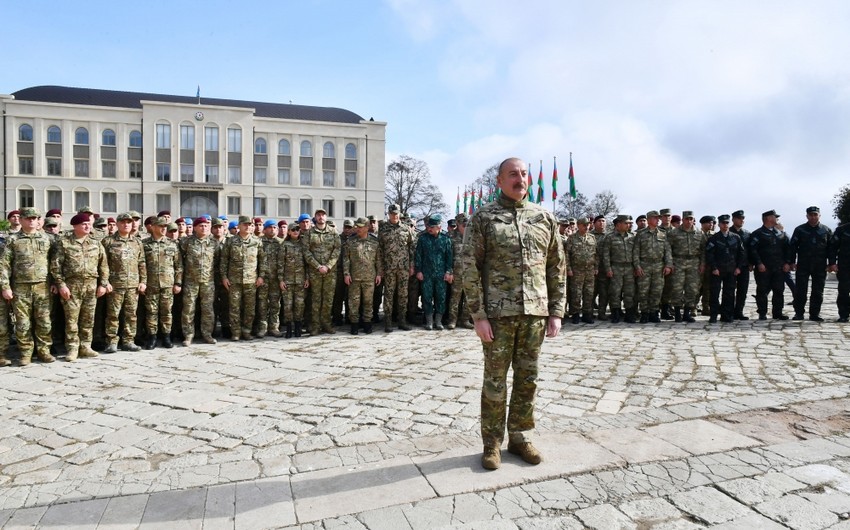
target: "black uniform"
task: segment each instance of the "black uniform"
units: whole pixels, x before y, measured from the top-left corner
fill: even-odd
[[[739,236],[741,240],[744,249],[747,266],[742,268],[740,274],[736,277],[734,318],[739,319],[744,319],[744,308],[747,298],[750,279],[750,271],[749,266],[753,263],[749,260],[748,247],[750,235],[749,231],[743,228],[739,229],[731,225],[729,232]]]
[[[836,302],[838,309],[839,317],[839,321],[846,322],[850,319],[850,223],[846,223],[839,226],[836,230],[830,242],[828,257],[828,265],[837,265],[838,292]]]
[[[715,319],[719,313],[722,321],[731,322],[735,311],[735,304],[736,268],[740,272],[747,270],[748,264],[742,241],[738,235],[730,231],[725,234],[719,232],[711,236],[705,247],[706,259],[706,267],[711,273],[711,289],[710,308],[711,318]],[[723,294],[721,303],[720,298],[721,289]]]
[[[760,319],[765,319],[767,311],[767,295],[772,291],[772,318],[787,319],[782,313],[784,302],[785,272],[783,268],[789,261],[789,247],[787,235],[775,228],[768,228],[763,226],[751,233],[749,243],[749,254],[750,260],[756,268],[754,272],[757,287],[756,294],[757,311]],[[764,265],[765,271],[759,272],[758,265]]]
[[[819,315],[823,300],[823,293],[826,279],[827,257],[830,241],[833,235],[831,229],[820,223],[814,226],[806,222],[795,229],[789,243],[791,264],[796,262],[796,289],[794,301],[795,318],[801,318],[804,312],[808,290],[809,279],[811,278],[812,288],[809,309],[809,316],[811,320],[820,320]]]

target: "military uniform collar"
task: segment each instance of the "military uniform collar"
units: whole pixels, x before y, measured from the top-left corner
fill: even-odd
[[[500,193],[499,197],[497,200],[500,205],[509,208],[523,208],[527,206],[528,202],[528,197],[527,193],[520,201],[515,201],[506,196],[504,193]]]

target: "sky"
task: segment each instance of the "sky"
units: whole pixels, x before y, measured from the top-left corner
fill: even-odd
[[[589,198],[604,189],[616,193],[622,212],[637,215],[651,209],[693,210],[697,217],[746,210],[748,228],[758,227],[761,212],[775,208],[788,228],[804,222],[806,206],[820,206],[824,222],[834,227],[832,199],[850,178],[850,1],[675,0],[587,1],[432,0],[164,1],[128,3],[0,0],[5,27],[0,37],[0,94],[46,84],[193,96],[200,85],[201,96],[346,108],[366,118],[387,122],[387,164],[403,153],[426,161],[452,212],[459,188],[480,176],[489,166],[513,155],[529,161],[535,182],[542,160],[547,208],[552,208],[552,164],[557,156],[560,196],[568,192],[567,171],[572,153],[577,189]]]

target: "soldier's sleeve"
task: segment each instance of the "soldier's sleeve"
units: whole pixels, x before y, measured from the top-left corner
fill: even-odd
[[[305,262],[311,269],[318,270],[321,266],[313,255],[310,249],[309,242],[309,232],[306,234],[302,234],[302,237],[300,241],[303,251],[302,253],[304,257]]]
[[[3,249],[2,254],[0,254],[0,290],[6,290],[10,289],[12,258],[13,252],[9,249],[13,244],[13,240],[10,239]]]
[[[174,284],[182,286],[183,280],[183,264],[182,251],[180,245],[176,245],[176,251],[173,259],[174,275]]]
[[[633,268],[637,269],[640,265],[640,260],[641,252],[640,250],[642,235],[640,235],[646,232],[640,232],[634,236],[634,242],[632,250],[632,260]]]
[[[446,268],[445,272],[449,273],[453,272],[454,254],[453,246],[451,241],[447,236],[444,241],[445,263]]]
[[[340,241],[340,237],[336,236],[333,239],[333,244],[332,249],[327,266],[329,269],[334,268],[337,264],[341,253],[340,252],[341,245]]]
[[[61,240],[56,243],[49,260],[50,266],[50,272],[53,279],[53,284],[58,288],[65,286],[65,279],[62,264],[64,261],[64,246]]]
[[[754,231],[750,236],[749,243],[749,258],[753,265],[756,266],[763,264],[758,250],[759,243],[759,239],[758,232]]]
[[[106,250],[104,245],[99,244],[97,245],[98,251],[98,271],[99,285],[104,286],[109,283],[110,274]]]
[[[481,226],[483,217],[477,213],[472,216],[466,230],[462,259],[463,264],[462,273],[462,287],[466,294],[470,313],[474,320],[487,319],[486,307],[484,303],[484,287],[482,281],[486,244],[486,240]]]
[[[673,267],[672,252],[669,242],[665,236],[664,241],[664,267]]]
[[[138,269],[139,279],[140,283],[147,283],[147,268],[145,254],[143,246],[141,243],[137,243],[138,261]]]
[[[219,268],[221,272],[221,279],[229,278],[230,246],[230,242],[232,238],[226,238],[220,247],[219,264]]]
[[[546,278],[549,316],[562,318],[564,314],[564,310],[566,299],[566,286],[565,282],[566,272],[566,260],[558,229],[558,224],[554,217],[550,215],[550,238],[549,247],[547,251]]]
[[[351,241],[345,247],[343,253],[343,275],[350,275],[350,257]]]
[[[269,271],[268,264],[266,258],[266,253],[264,245],[258,241],[258,245],[257,270],[258,276],[264,280],[268,279],[269,275]]]

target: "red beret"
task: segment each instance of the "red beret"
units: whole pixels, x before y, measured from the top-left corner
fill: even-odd
[[[193,224],[195,225],[203,223],[210,223],[210,220],[205,217],[201,216],[194,219]]]
[[[19,215],[20,217],[21,213],[20,210],[11,210],[7,215],[7,219],[9,219],[14,215]]]
[[[82,223],[92,221],[89,215],[85,213],[80,213],[82,214],[77,214],[73,216],[70,222],[72,226],[75,226]]]
[[[163,210],[158,213],[156,217],[169,216],[171,215],[171,212],[167,210]]]
[[[154,216],[150,216],[146,218],[145,219],[143,223],[145,226],[149,225],[155,221],[156,219],[156,217]]]
[[[61,209],[51,209],[46,212],[45,217],[50,217],[56,215],[57,215],[61,216],[62,214]]]
[[[92,214],[94,219],[95,220],[100,219],[101,216],[97,213],[93,213],[95,214]]]
[[[115,218],[111,217],[110,216],[107,220],[108,223],[116,223],[116,222]]]
[[[285,226],[289,223],[285,220],[282,220],[278,222],[278,227]]]
[[[254,217],[253,221],[255,224],[259,223],[263,223],[262,218],[258,217]]]

